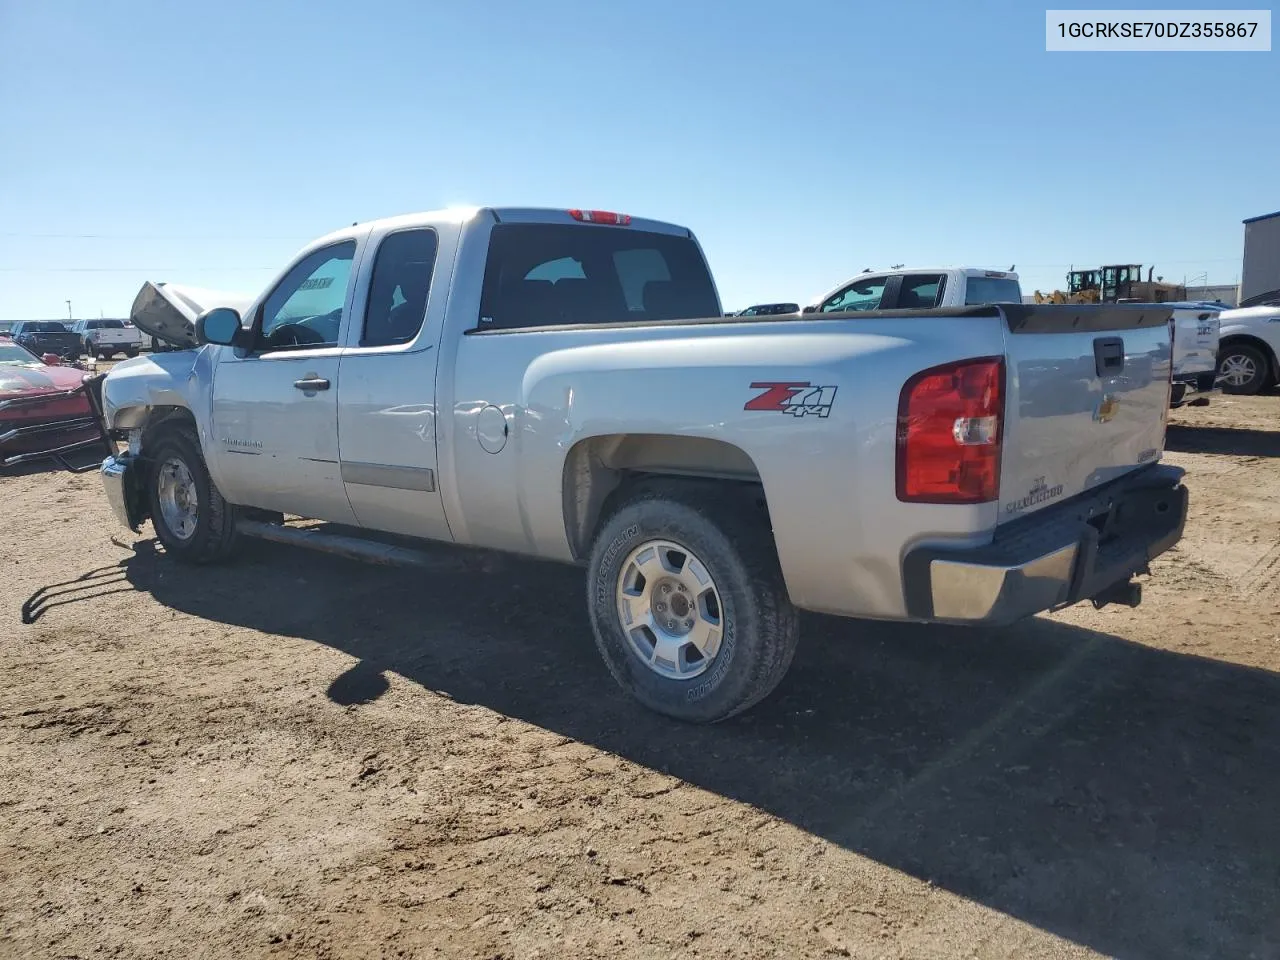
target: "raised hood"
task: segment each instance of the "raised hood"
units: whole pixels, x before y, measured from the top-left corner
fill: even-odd
[[[148,334],[180,348],[194,348],[197,344],[195,334],[195,321],[202,312],[218,307],[231,307],[243,315],[252,304],[254,297],[249,295],[167,283],[155,283],[147,281],[135,298],[129,317],[136,327]]]

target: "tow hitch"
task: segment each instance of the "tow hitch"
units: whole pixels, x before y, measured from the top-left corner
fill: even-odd
[[[1142,599],[1142,589],[1139,583],[1130,580],[1117,583],[1105,589],[1090,599],[1095,609],[1100,609],[1111,604],[1120,604],[1133,608],[1139,607]]]

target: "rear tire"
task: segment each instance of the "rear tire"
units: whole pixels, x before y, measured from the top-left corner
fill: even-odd
[[[126,354],[128,358],[134,358],[140,355],[140,348],[135,347],[127,350]]]
[[[148,478],[148,495],[153,527],[166,552],[181,563],[206,564],[223,561],[233,554],[238,544],[235,507],[224,500],[210,479],[194,430],[184,426],[172,428],[159,435],[149,446],[147,457],[151,465]]]
[[[635,489],[602,524],[590,553],[587,600],[597,647],[617,683],[649,709],[683,721],[705,723],[721,721],[749,709],[772,692],[788,670],[798,642],[798,616],[787,595],[766,515],[748,499],[726,496],[724,488],[665,482]]]
[[[1221,388],[1224,393],[1236,395],[1256,395],[1272,383],[1270,360],[1262,350],[1249,344],[1242,343],[1229,345],[1221,349],[1218,360],[1218,375],[1221,381]]]

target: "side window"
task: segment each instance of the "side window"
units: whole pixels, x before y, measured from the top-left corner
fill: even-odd
[[[887,281],[886,277],[876,277],[857,281],[826,300],[821,306],[821,312],[866,311],[879,309]]]
[[[306,347],[336,346],[356,248],[356,241],[346,241],[314,252],[295,265],[266,300],[261,310],[261,321],[256,340],[256,348],[261,351]]]
[[[902,277],[901,285],[897,300],[896,307],[903,309],[925,309],[934,307],[939,303],[944,284],[944,276],[936,274],[928,275],[906,275]]]
[[[416,337],[423,324],[437,252],[438,243],[435,231],[430,229],[416,229],[389,234],[381,243],[376,254],[360,345],[377,346],[408,343]]]

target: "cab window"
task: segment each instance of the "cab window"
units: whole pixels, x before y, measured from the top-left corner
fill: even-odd
[[[356,247],[355,241],[346,241],[313,252],[292,268],[263,304],[255,346],[260,351],[337,346]]]
[[[415,229],[390,234],[381,242],[376,255],[360,344],[365,347],[408,343],[416,337],[424,321],[437,251],[437,235],[432,229]]]
[[[926,309],[935,307],[939,304],[944,285],[944,276],[939,274],[927,275],[903,275],[895,307],[903,309]]]
[[[876,277],[854,282],[823,302],[821,306],[821,312],[867,311],[880,309],[882,299],[887,281],[886,277]]]
[[[477,330],[699,318],[719,315],[720,309],[710,273],[695,241],[683,236],[623,228],[555,224],[514,224],[495,225],[491,235]]]

